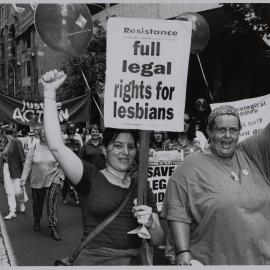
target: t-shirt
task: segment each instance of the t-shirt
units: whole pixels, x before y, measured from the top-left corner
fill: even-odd
[[[81,144],[77,139],[73,138],[71,138],[67,137],[64,142],[65,142],[65,145],[71,149],[75,154],[79,155],[80,150],[81,146]]]
[[[84,144],[80,150],[79,156],[80,158],[89,162],[95,165],[100,170],[105,168],[106,162],[104,154],[102,152],[102,148],[101,150],[102,145],[101,143],[94,145],[91,140],[89,140]]]
[[[87,235],[121,204],[128,189],[120,187],[109,182],[103,174],[93,165],[83,160],[84,169],[82,179],[76,187],[79,193],[81,208],[84,237]],[[141,244],[141,240],[138,236],[133,234],[131,235],[126,233],[138,227],[137,219],[133,218],[132,210],[135,198],[137,198],[137,190],[136,185],[128,201],[119,214],[105,229],[92,240],[88,246],[95,248],[99,246],[120,249],[138,248]],[[153,212],[157,212],[156,203],[151,189],[148,185],[147,187],[147,205],[153,208]]]
[[[192,257],[207,265],[270,264],[270,137],[270,124],[258,134],[247,139],[238,145],[232,158],[233,167],[240,171],[239,177],[235,177],[232,173],[232,169],[226,164],[222,158],[210,153],[191,153],[177,168],[169,180],[161,214],[169,220],[173,220],[190,224],[190,246]]]
[[[188,140],[186,144],[182,144],[181,142],[173,140],[166,140],[163,147],[165,151],[171,151],[176,150],[181,153],[182,153],[183,158],[186,158],[190,153],[197,152],[201,152],[202,150],[202,149],[199,145],[199,144],[194,141],[192,141]]]
[[[60,179],[62,171],[59,167],[57,162],[47,146],[38,142],[36,145],[32,146],[27,155],[22,174],[22,179],[26,179],[30,174],[30,187],[33,188],[38,189],[51,186],[52,182],[60,184]]]

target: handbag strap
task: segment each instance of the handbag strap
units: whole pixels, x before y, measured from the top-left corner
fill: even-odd
[[[80,245],[73,253],[68,259],[68,261],[71,265],[73,263],[78,256],[82,249],[97,235],[107,226],[111,223],[120,212],[129,199],[132,192],[133,191],[134,181],[131,181],[130,187],[123,200],[116,210],[112,213],[104,220],[89,234],[87,236]]]

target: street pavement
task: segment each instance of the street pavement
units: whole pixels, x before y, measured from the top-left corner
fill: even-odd
[[[4,188],[3,183],[0,183],[0,266],[52,266],[55,259],[71,255],[78,245],[79,245],[82,233],[81,219],[80,212],[80,208],[70,204],[63,204],[61,200],[61,196],[59,196],[59,228],[61,233],[62,239],[61,241],[56,241],[51,238],[50,232],[47,226],[47,221],[46,204],[44,204],[43,215],[41,222],[41,232],[36,232],[32,230],[33,223],[32,210],[31,191],[27,189],[29,200],[26,204],[26,212],[22,214],[17,212],[17,218],[7,221],[2,218],[8,213],[7,199]],[[71,198],[69,202],[73,202]]]
[[[82,234],[80,208],[72,204],[72,199],[68,197],[70,204],[62,204],[61,195],[59,197],[59,228],[61,233],[62,239],[61,241],[56,241],[51,238],[50,232],[47,226],[47,221],[46,204],[44,204],[43,215],[41,222],[41,232],[35,232],[32,228],[33,224],[31,192],[27,187],[27,192],[29,200],[26,204],[26,212],[22,214],[17,212],[17,218],[7,221],[2,218],[8,213],[7,199],[4,188],[3,183],[0,183],[0,266],[53,266],[54,261],[58,258],[62,258],[71,255],[74,250],[78,247]],[[154,255],[154,265],[166,265],[167,262],[164,256],[164,251],[155,250]]]
[[[0,217],[0,266],[16,266],[16,260],[15,262],[14,257],[11,247],[10,249],[10,244],[8,236],[6,232],[4,223],[1,215]]]

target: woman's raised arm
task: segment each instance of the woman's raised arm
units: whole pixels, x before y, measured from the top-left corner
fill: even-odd
[[[64,172],[68,178],[72,183],[76,185],[80,180],[82,176],[83,172],[83,167],[82,162],[72,150],[67,147],[64,143],[61,133],[60,125],[58,115],[56,103],[56,90],[62,85],[66,78],[66,74],[62,71],[53,70],[45,73],[39,80],[43,88],[44,102],[44,123],[45,133],[49,149],[59,163]]]

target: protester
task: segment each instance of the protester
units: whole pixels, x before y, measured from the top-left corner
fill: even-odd
[[[184,115],[184,130],[181,132],[168,132],[169,138],[166,142],[165,140],[163,148],[166,151],[171,151],[176,150],[180,153],[181,161],[188,156],[191,152],[201,152],[202,149],[197,141],[195,140],[196,136],[196,128],[193,119],[191,119],[190,114],[186,111]],[[168,260],[169,264],[174,265],[175,263],[175,257],[174,246],[170,228],[165,229],[166,233],[166,245],[165,256]]]
[[[4,165],[4,158],[3,156],[5,147],[7,144],[7,139],[5,135],[4,136],[4,132],[1,128],[0,133],[0,182],[3,183],[4,183],[3,169]]]
[[[4,173],[3,175],[4,167],[4,159],[3,154],[4,156],[4,150],[6,146],[7,142],[6,136],[4,136],[3,132],[1,129],[0,138],[0,182],[3,183],[4,183]]]
[[[161,151],[163,149],[163,145],[165,140],[165,132],[156,130],[153,130],[151,133],[150,139],[149,150],[149,156],[153,156],[153,153],[156,151]]]
[[[163,150],[168,151],[176,150],[183,154],[182,158],[184,158],[188,155],[193,152],[201,151],[202,150],[198,143],[193,139],[196,137],[196,132],[195,125],[191,118],[190,117],[189,113],[186,112],[184,115],[184,130],[181,132],[169,132],[168,134],[169,138],[168,140],[164,142],[164,145]]]
[[[3,170],[4,178],[4,185],[7,196],[8,203],[9,209],[9,214],[4,217],[5,220],[9,220],[16,217],[16,209],[17,205],[16,200],[17,199],[20,213],[25,213],[25,207],[23,195],[23,190],[20,184],[20,178],[23,168],[23,164],[25,160],[25,156],[22,145],[19,139],[14,138],[14,131],[12,128],[8,128],[5,132],[8,141],[3,153],[4,161],[4,166]]]
[[[208,145],[208,141],[206,137],[205,136],[202,131],[198,130],[196,130],[196,136],[193,141],[201,147],[201,149],[205,149]]]
[[[19,138],[23,146],[24,152],[25,152],[25,156],[27,156],[27,154],[30,148],[34,145],[39,141],[39,139],[36,134],[35,130],[27,132],[26,130],[22,130],[22,137]]]
[[[209,148],[201,153],[193,153],[181,163],[169,180],[162,211],[162,215],[166,217],[172,230],[175,247],[177,264],[189,265],[191,258],[195,259],[206,265],[247,265],[270,264],[270,187],[269,183],[270,177],[270,124],[259,133],[245,140],[238,144],[241,125],[237,110],[230,106],[220,106],[211,112],[208,121],[207,130],[210,140]]]
[[[23,172],[21,176],[21,185],[25,185],[27,179],[30,178],[30,186],[32,191],[33,207],[33,213],[34,221],[33,230],[37,231],[41,231],[40,222],[42,216],[44,200],[47,194],[47,206],[48,226],[51,231],[51,234],[54,239],[58,241],[62,239],[58,231],[58,209],[57,205],[58,201],[58,194],[60,190],[61,181],[64,177],[63,173],[59,167],[57,162],[49,150],[47,144],[43,128],[39,128],[39,134],[40,142],[33,146],[29,151],[24,165]]]
[[[80,150],[79,157],[82,159],[94,164],[98,169],[104,169],[105,167],[105,163],[106,163],[104,154],[102,152],[102,145],[100,137],[100,130],[98,125],[96,124],[95,124],[91,126],[90,135],[91,133],[91,139],[90,139],[84,144]]]
[[[64,141],[66,146],[70,148],[76,155],[79,155],[81,145],[80,141],[75,138],[75,126],[74,124],[70,124],[67,129],[66,134],[67,136]],[[77,192],[74,188],[74,187],[67,177],[65,177],[64,186],[63,184],[62,193],[62,199],[64,204],[67,204],[68,202],[66,198],[69,193],[70,197],[74,199],[76,205],[79,205],[79,198]]]
[[[129,176],[129,169],[134,161],[137,149],[136,137],[133,131],[128,130],[106,129],[103,136],[104,152],[106,155],[106,168],[100,171],[92,164],[80,159],[67,147],[62,142],[55,100],[56,90],[64,81],[67,76],[62,72],[54,71],[48,72],[42,76],[41,81],[44,91],[44,117],[45,131],[49,147],[60,164],[68,178],[76,185],[80,195],[84,236],[88,235],[100,222],[119,206],[130,186],[133,186],[133,190],[132,195],[120,213],[110,224],[110,225],[97,235],[93,240],[80,254],[74,265],[126,265],[130,264],[133,258],[137,258],[141,241],[137,235],[127,234],[130,230],[135,229],[139,224],[143,224],[148,229],[151,236],[151,245],[158,245],[162,238],[162,232],[158,218],[157,211],[152,191],[149,186],[147,189],[147,205],[142,205],[134,206],[134,200],[137,195],[136,185],[131,185],[135,179]]]
[[[86,143],[91,137],[90,133],[89,128],[83,128],[82,135],[82,139],[83,143]]]
[[[78,128],[76,128],[74,136],[74,138],[78,140],[79,142],[80,140],[81,147],[83,145],[83,141],[82,136],[80,133],[80,129]]]

